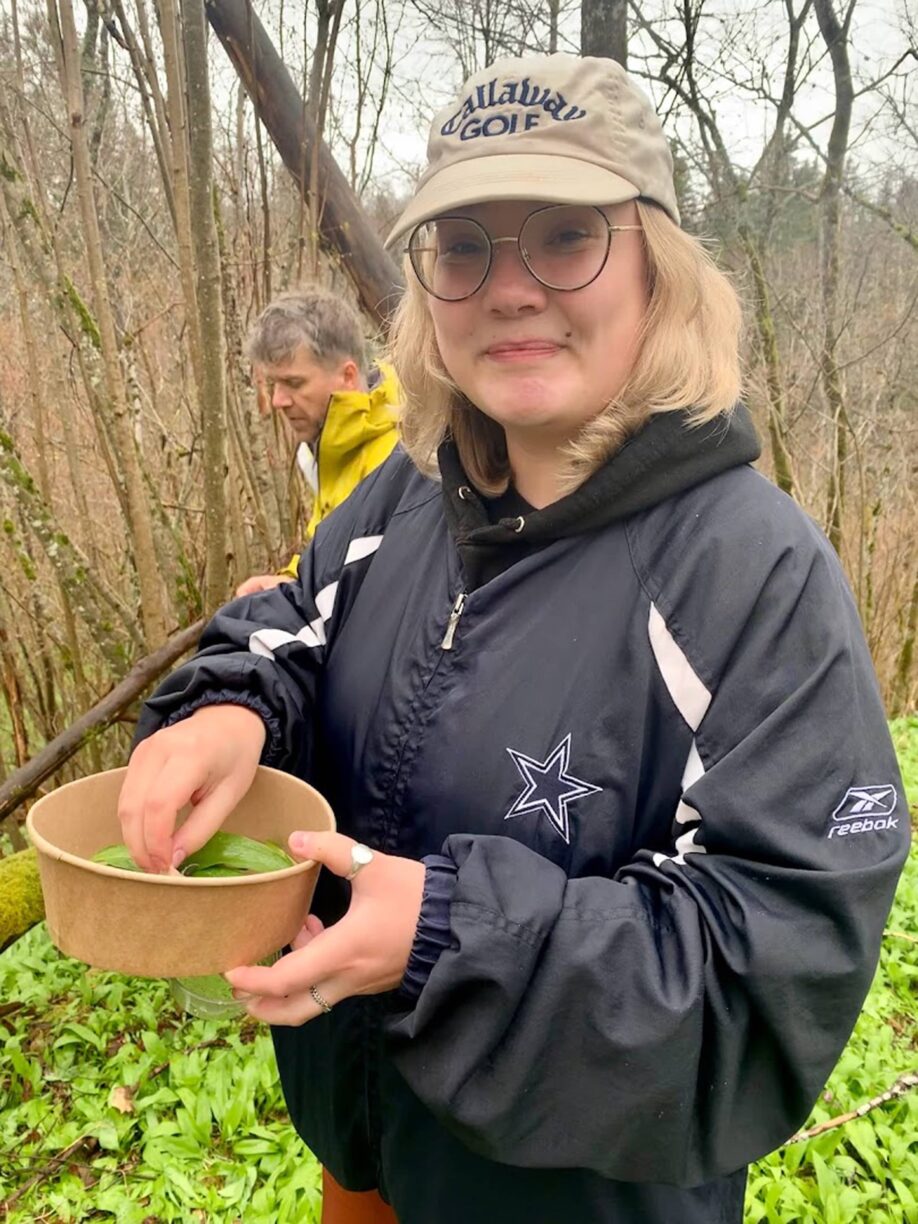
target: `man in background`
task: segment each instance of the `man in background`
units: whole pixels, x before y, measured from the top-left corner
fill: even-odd
[[[297,460],[314,491],[312,514],[305,534],[308,542],[319,523],[372,471],[388,457],[397,442],[395,407],[398,392],[394,374],[388,366],[371,364],[359,316],[338,297],[323,289],[286,291],[271,302],[254,322],[246,343],[246,355],[252,364],[255,382],[267,397],[272,409],[284,415],[298,444]],[[255,593],[297,578],[298,554],[280,573],[251,576],[236,589],[236,596]]]

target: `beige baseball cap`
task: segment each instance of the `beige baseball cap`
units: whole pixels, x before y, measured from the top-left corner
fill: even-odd
[[[428,165],[411,200],[388,237],[386,246],[408,233],[416,224],[456,208],[499,199],[610,205],[641,197],[659,203],[678,224],[672,157],[659,120],[647,96],[617,62],[603,58],[582,58],[561,54],[502,59],[468,78],[457,101],[434,116],[428,144]]]

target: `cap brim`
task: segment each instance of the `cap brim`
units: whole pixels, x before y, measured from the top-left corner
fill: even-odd
[[[386,239],[386,248],[422,222],[454,209],[490,201],[531,200],[549,203],[581,203],[599,205],[611,205],[637,198],[640,193],[636,186],[613,172],[580,159],[559,155],[503,154],[465,159],[447,166],[421,185]]]

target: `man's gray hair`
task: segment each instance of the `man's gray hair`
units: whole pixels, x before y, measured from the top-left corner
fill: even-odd
[[[270,302],[252,325],[245,344],[245,355],[253,364],[276,365],[290,361],[299,346],[304,344],[322,366],[331,366],[348,359],[354,360],[362,376],[366,377],[369,365],[368,348],[359,316],[339,297],[325,290],[315,289],[285,291]]]

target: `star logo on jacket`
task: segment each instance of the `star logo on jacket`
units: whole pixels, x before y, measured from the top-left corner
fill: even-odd
[[[574,777],[569,771],[571,736],[569,733],[543,762],[510,748],[507,749],[527,787],[504,816],[504,820],[531,813],[540,813],[546,816],[554,830],[569,844],[570,832],[568,809],[572,802],[590,794],[600,792],[602,788]]]

